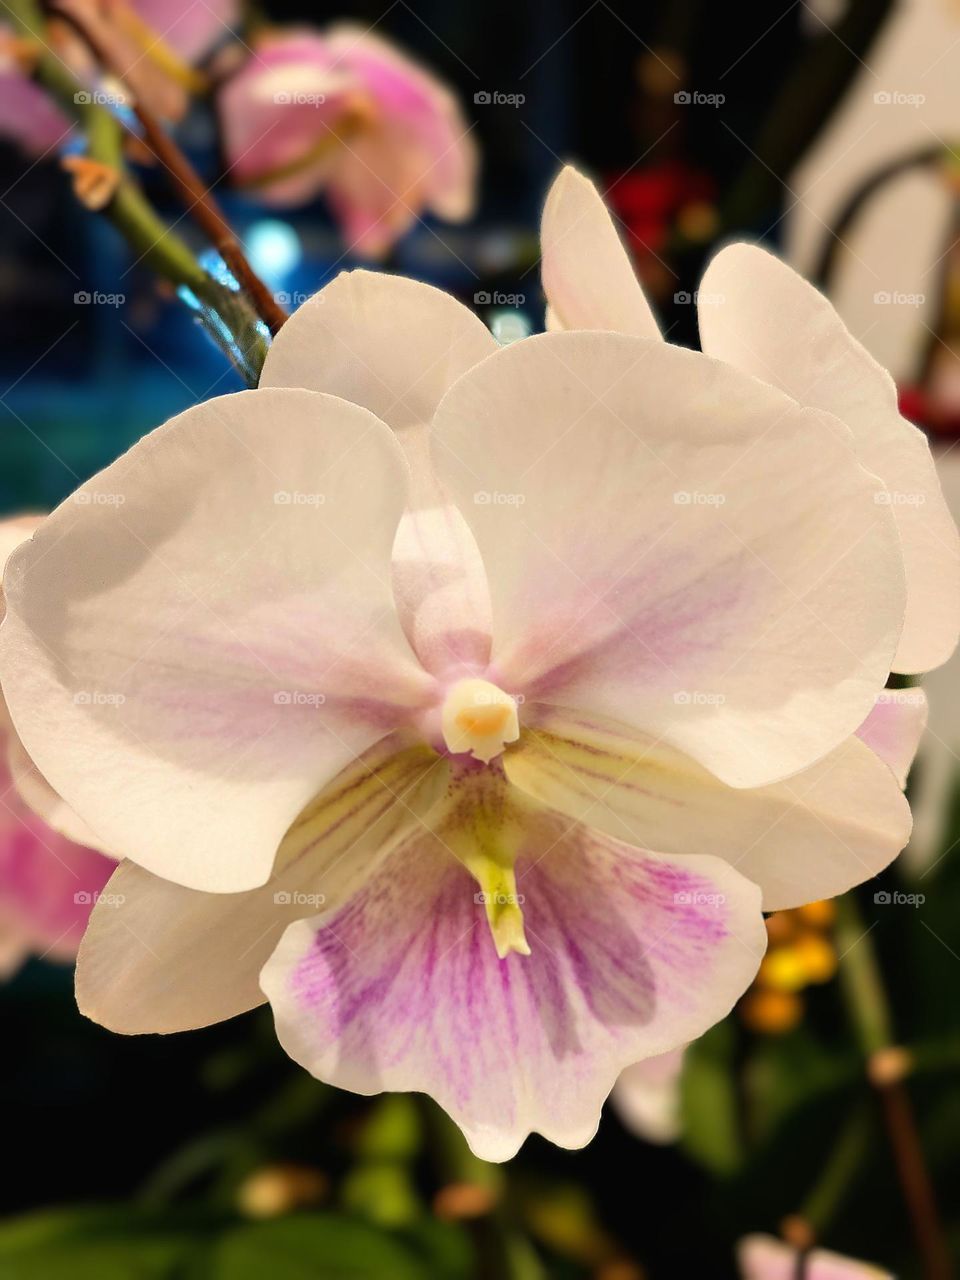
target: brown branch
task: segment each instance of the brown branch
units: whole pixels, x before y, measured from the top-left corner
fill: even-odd
[[[287,314],[251,266],[239,241],[210,191],[187,157],[153,114],[133,94],[133,110],[143,129],[147,145],[168,173],[172,184],[185,204],[187,214],[192,217],[222,257],[273,336],[277,333],[287,318]],[[55,6],[56,13],[73,27],[90,47],[98,61],[125,85],[124,69],[119,66],[112,53],[85,24],[82,17],[70,7]]]

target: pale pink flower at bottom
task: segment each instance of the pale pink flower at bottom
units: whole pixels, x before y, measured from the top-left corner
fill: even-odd
[[[318,1078],[359,1093],[427,1091],[453,1116],[481,1157],[508,1159],[532,1130],[565,1147],[589,1141],[608,1093],[625,1067],[687,1044],[728,1012],[754,977],[767,939],[761,911],[838,893],[883,868],[907,840],[910,814],[894,773],[856,734],[882,690],[903,622],[905,588],[895,518],[837,420],[702,354],[615,333],[551,333],[500,349],[477,317],[435,288],[358,271],[341,276],[289,319],[269,351],[259,389],[201,404],[148,436],[53,514],[7,569],[8,614],[0,633],[0,675],[25,746],[56,790],[110,845],[129,853],[108,887],[121,904],[95,908],[78,963],[78,1003],[95,1020],[123,1032],[168,1032],[209,1024],[270,1000],[283,1047]]]
[[[232,178],[241,185],[249,185],[263,202],[281,207],[301,204],[325,191],[351,250],[378,258],[427,211],[449,221],[463,221],[473,210],[477,163],[475,147],[457,101],[446,86],[388,42],[367,31],[344,24],[320,33],[296,29],[262,38],[253,57],[220,91],[218,99],[225,148]]]
[[[739,1242],[737,1253],[742,1280],[796,1280],[802,1273],[798,1270],[799,1256],[795,1248],[774,1237],[759,1234],[746,1237]],[[802,1272],[803,1280],[895,1280],[893,1272],[822,1249],[816,1248],[806,1255]]]

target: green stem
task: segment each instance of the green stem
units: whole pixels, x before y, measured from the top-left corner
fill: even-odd
[[[865,1057],[868,1077],[880,1102],[883,1119],[895,1162],[902,1194],[913,1231],[926,1280],[949,1280],[953,1272],[909,1094],[902,1077],[905,1068],[894,1038],[893,1020],[870,930],[865,927],[853,892],[837,898],[837,937],[840,960],[840,982],[847,1009]]]
[[[836,899],[837,913],[836,943],[840,959],[839,978],[846,1005],[865,1056],[869,1057],[894,1043],[892,1018],[869,928],[865,926],[852,893]]]
[[[44,18],[34,0],[9,0],[7,6],[19,34],[41,46],[34,77],[79,123],[87,139],[89,157],[110,166],[119,176],[119,187],[103,212],[149,269],[176,287],[187,286],[209,310],[219,315],[235,339],[235,347],[214,338],[251,386],[256,384],[268,346],[258,327],[258,318],[243,298],[217,282],[200,265],[186,243],[169,228],[152,207],[126,165],[123,152],[124,131],[113,115],[99,104],[78,98],[82,87],[65,64],[42,41]]]
[[[836,1215],[863,1162],[868,1145],[870,1130],[870,1115],[866,1106],[859,1106],[848,1120],[816,1183],[807,1196],[801,1209],[801,1217],[811,1228],[815,1238],[822,1238]]]

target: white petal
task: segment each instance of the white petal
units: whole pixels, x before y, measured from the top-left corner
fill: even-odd
[[[365,410],[332,397],[290,390],[241,393],[198,405],[149,436],[58,508],[29,543],[13,554],[6,576],[8,614],[0,635],[0,675],[13,719],[27,751],[53,787],[106,844],[154,872],[198,890],[239,891],[265,883],[284,832],[303,807],[344,765],[400,723],[432,694],[432,682],[417,665],[401,632],[390,593],[389,554],[405,499],[405,466],[389,430]]]
[[[884,684],[903,618],[902,560],[891,508],[876,503],[877,481],[859,466],[844,428],[827,414],[801,409],[776,390],[697,353],[646,340],[601,333],[558,333],[536,337],[504,349],[465,375],[443,401],[434,424],[436,462],[475,534],[489,578],[494,616],[493,683],[529,699],[614,717],[686,751],[732,786],[760,786],[808,766],[857,730]]]
[[[902,540],[907,582],[907,612],[893,670],[904,672],[922,672],[942,664],[954,649],[960,629],[960,545],[956,528],[944,501],[925,435],[899,415],[896,388],[891,378],[847,329],[829,301],[788,266],[758,247],[738,243],[722,250],[711,263],[701,283],[701,295],[711,299],[698,310],[703,350],[781,388],[800,403],[830,411],[850,426],[862,464],[885,481]]]
[[[447,774],[442,761],[426,748],[408,748],[397,754],[395,739],[387,739],[346,769],[305,811],[281,845],[277,871],[266,885],[245,893],[207,894],[164,880],[128,861],[120,866],[94,910],[77,959],[77,1000],[82,1013],[110,1029],[127,1034],[179,1032],[223,1020],[264,1002],[258,974],[290,922],[339,905],[357,889],[398,842],[415,830],[446,788]]]
[[[725,859],[762,888],[765,911],[788,908],[839,894],[881,872],[905,845],[910,835],[910,810],[889,767],[854,735],[818,763],[784,781],[758,789],[736,789],[725,785],[691,759],[656,739],[623,732],[614,724],[555,714],[544,716],[504,758],[509,780],[545,805],[623,840],[670,855],[709,854]]]
[[[446,389],[464,372],[499,348],[495,340],[477,316],[442,290],[405,278],[359,270],[341,274],[291,316],[269,350],[261,377],[261,387],[299,387],[337,394],[374,412],[397,432],[413,475],[408,511],[398,538],[399,575],[395,582],[405,632],[426,668],[439,673],[458,656],[463,638],[482,656],[489,651],[489,602],[476,546],[458,511],[452,510],[432,471],[425,429]]]
[[[659,328],[611,217],[594,185],[574,168],[567,165],[553,183],[544,208],[541,230],[542,280],[548,303],[548,329],[594,329],[611,330],[648,338],[660,338]]]

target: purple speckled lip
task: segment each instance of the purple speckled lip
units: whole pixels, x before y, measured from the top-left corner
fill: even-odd
[[[416,1089],[432,1094],[464,1128],[477,1150],[495,1159],[533,1127],[564,1144],[582,1130],[584,1140],[620,1068],[698,1034],[717,1018],[718,983],[730,1005],[745,988],[762,952],[762,919],[755,890],[736,900],[729,881],[743,883],[735,872],[710,858],[672,862],[542,812],[531,813],[516,869],[531,955],[496,958],[473,879],[436,838],[417,835],[396,850],[357,894],[341,908],[290,928],[262,975],[261,984],[273,1004],[279,1036],[292,1056],[324,1080],[364,1093]]]

